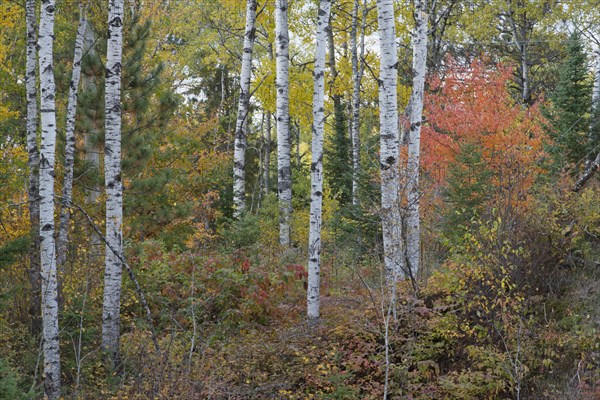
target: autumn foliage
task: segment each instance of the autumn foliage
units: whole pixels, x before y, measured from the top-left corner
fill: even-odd
[[[545,155],[541,143],[546,139],[541,126],[542,119],[538,103],[527,109],[514,100],[509,91],[509,84],[513,76],[512,68],[506,65],[491,66],[482,61],[476,61],[465,67],[452,59],[443,77],[439,73],[430,79],[430,94],[426,97],[427,123],[423,129],[422,143],[423,151],[422,167],[432,186],[431,190],[447,189],[453,173],[461,178],[461,186],[468,189],[462,196],[467,198],[478,195],[474,191],[477,184],[484,184],[486,193],[480,194],[489,208],[497,208],[508,217],[525,208],[530,200],[532,186],[536,178],[542,171],[540,164]],[[484,176],[488,182],[477,182]],[[476,163],[472,156],[478,154]]]

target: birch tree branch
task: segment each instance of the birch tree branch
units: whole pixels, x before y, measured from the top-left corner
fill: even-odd
[[[157,338],[155,328],[153,323],[151,311],[140,285],[135,276],[134,271],[122,255],[110,244],[108,242],[106,238],[101,232],[91,217],[82,207],[77,204],[70,202],[69,206],[78,210],[86,219],[94,231],[119,260],[126,269],[128,274],[134,285],[146,314],[146,320],[148,323],[150,328],[152,340],[155,348],[158,354],[161,355],[160,347]]]

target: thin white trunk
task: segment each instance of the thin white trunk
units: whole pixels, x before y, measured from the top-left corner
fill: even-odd
[[[41,298],[40,255],[39,226],[40,222],[39,207],[39,151],[37,143],[37,130],[38,114],[36,80],[36,66],[37,56],[36,45],[37,45],[35,0],[26,0],[26,9],[27,48],[26,55],[26,73],[25,78],[27,98],[27,107],[26,134],[28,154],[29,178],[28,194],[29,200],[29,209],[31,236],[31,246],[29,252],[29,275],[31,288],[30,303],[31,330],[32,334],[39,334],[41,327]]]
[[[395,29],[395,24],[393,0],[378,0],[377,2],[380,49],[379,103],[380,111],[380,157],[381,179],[381,213],[385,267],[388,283],[394,283],[402,273],[402,259],[403,255],[401,237],[401,222],[399,208],[399,191],[400,187],[398,166],[399,160],[399,141],[397,95],[397,76],[398,62]]]
[[[64,267],[67,257],[67,251],[68,235],[70,215],[70,205],[72,198],[73,176],[75,141],[75,120],[77,104],[77,95],[81,73],[81,63],[83,52],[83,47],[84,35],[86,28],[86,7],[80,4],[80,17],[75,42],[72,76],[69,89],[66,123],[65,136],[66,145],[65,150],[64,179],[62,193],[60,218],[57,249],[57,266],[61,271]]]
[[[573,190],[577,192],[582,189],[585,184],[597,171],[600,167],[600,149],[592,147],[596,144],[600,146],[599,127],[600,122],[597,120],[600,113],[600,47],[594,48],[595,66],[595,76],[592,95],[592,123],[590,124],[589,139],[591,142],[592,149],[588,155],[584,171],[577,181]]]
[[[594,82],[592,96],[592,111],[597,111],[600,104],[600,45],[596,45],[593,52],[594,56],[595,77]]]
[[[331,4],[330,0],[321,0],[319,5],[316,38],[314,73],[312,144],[310,221],[308,253],[308,277],[307,300],[307,313],[309,321],[314,322],[319,319],[320,293],[320,264],[321,242],[322,205],[323,195],[323,141],[325,118],[324,106],[325,86],[324,80],[327,37],[327,32],[329,28],[329,19]]]
[[[38,43],[39,53],[40,88],[41,100],[40,104],[42,139],[40,158],[40,223],[42,302],[42,320],[45,390],[45,395],[50,399],[57,399],[60,394],[60,365],[57,286],[56,264],[54,232],[55,228],[54,219],[54,171],[56,139],[56,116],[55,97],[56,93],[53,66],[54,20],[55,4],[54,0],[42,0]]]
[[[526,104],[530,101],[531,91],[529,60],[528,49],[528,43],[527,27],[518,24],[514,17],[514,13],[510,6],[510,3],[507,3],[508,7],[507,12],[507,16],[508,22],[512,31],[513,42],[520,56],[521,70],[521,82],[522,90],[521,94],[522,100],[522,104]]]
[[[119,363],[120,307],[122,272],[122,192],[121,165],[121,84],[122,56],[123,6],[123,0],[109,0],[107,58],[106,67],[105,112],[105,175],[106,197],[106,236],[105,265],[102,328],[102,346],[113,362],[113,366]]]
[[[275,6],[276,40],[276,105],[278,160],[278,191],[280,214],[280,244],[286,247],[290,246],[290,217],[292,210],[292,185],[290,160],[291,160],[289,103],[289,48],[288,25],[288,0],[276,0]]]
[[[413,83],[412,92],[409,104],[410,123],[408,143],[407,182],[407,199],[408,203],[406,215],[406,246],[407,260],[406,271],[412,279],[416,279],[420,264],[420,228],[419,205],[420,199],[419,186],[420,140],[422,120],[427,55],[428,15],[426,0],[415,0],[415,18],[416,22],[413,40]]]
[[[351,133],[352,147],[352,160],[353,164],[352,187],[352,205],[358,205],[359,176],[360,160],[360,138],[359,134],[360,130],[360,81],[358,59],[358,46],[357,42],[358,28],[358,22],[359,0],[354,0],[352,16],[351,41],[351,50],[352,72],[353,85],[352,108]]]
[[[522,75],[522,100],[523,104],[527,104],[530,100],[531,93],[530,84],[529,62],[528,59],[528,50],[527,45],[523,42],[521,46],[521,53]]]
[[[263,146],[264,158],[262,175],[263,173],[263,186],[262,184],[263,193],[266,194],[269,192],[270,171],[271,153],[271,142],[272,120],[271,113],[269,112],[265,115],[266,123],[265,138]]]
[[[247,144],[247,125],[249,110],[252,59],[252,55],[255,37],[255,27],[257,3],[256,0],[247,0],[245,34],[244,39],[240,80],[240,95],[236,125],[236,129],[234,149],[233,188],[234,218],[239,218],[243,213],[245,209],[245,155]]]

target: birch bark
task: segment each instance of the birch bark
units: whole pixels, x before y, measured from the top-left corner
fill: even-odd
[[[72,198],[73,176],[75,141],[75,120],[77,104],[77,95],[81,73],[81,64],[83,52],[83,44],[86,27],[86,7],[80,4],[80,17],[75,42],[72,76],[69,88],[65,135],[66,146],[65,148],[64,179],[62,191],[61,208],[57,248],[57,266],[60,272],[64,267],[67,257],[68,232],[69,228],[70,212],[70,206]]]
[[[106,197],[106,236],[105,265],[102,326],[102,345],[115,366],[119,364],[120,308],[122,269],[122,205],[121,157],[121,87],[122,57],[123,5],[123,0],[109,0],[105,102],[105,175]],[[116,249],[118,255],[110,249]]]
[[[329,19],[331,4],[330,0],[321,0],[319,5],[316,36],[314,72],[313,109],[312,144],[311,181],[310,224],[309,230],[307,308],[308,321],[315,322],[319,319],[320,296],[320,269],[321,235],[322,206],[323,192],[323,138],[325,119],[324,104],[325,86],[324,77],[327,37],[327,30],[331,29],[329,25]]]
[[[292,210],[292,197],[291,156],[289,105],[289,47],[288,24],[288,0],[276,0],[275,6],[276,42],[276,105],[278,161],[278,191],[280,214],[280,244],[285,247],[290,247],[290,217]]]
[[[42,0],[38,41],[39,57],[40,85],[40,104],[42,139],[40,157],[40,182],[39,186],[40,202],[40,240],[42,299],[42,322],[45,387],[45,395],[50,399],[57,399],[60,394],[60,364],[57,285],[54,231],[54,172],[56,137],[56,112],[55,99],[56,91],[53,67],[53,56],[55,5],[54,0]]]
[[[397,74],[398,62],[395,29],[395,24],[393,0],[377,0],[378,18],[378,28],[380,48],[379,104],[380,108],[380,157],[381,179],[381,213],[385,267],[388,283],[394,283],[402,273],[402,262],[403,252],[401,238],[401,222],[399,208],[399,173],[398,169],[399,157],[399,141],[397,95]]]
[[[521,96],[522,104],[526,105],[530,102],[531,92],[529,57],[529,44],[528,25],[532,30],[533,26],[532,22],[524,21],[517,21],[515,18],[515,14],[510,2],[507,3],[508,8],[506,12],[506,18],[512,32],[513,42],[519,54],[521,67],[520,75],[521,83]]]
[[[233,189],[234,217],[239,218],[243,213],[245,209],[245,153],[247,145],[247,140],[246,136],[250,97],[251,72],[253,47],[255,38],[255,27],[257,3],[256,0],[247,0],[246,13],[246,20],[242,60],[240,79],[240,95],[236,125],[236,130],[234,148]]]
[[[26,138],[27,142],[29,175],[28,195],[29,201],[29,211],[31,235],[31,246],[29,250],[29,275],[31,290],[29,313],[31,318],[31,333],[35,335],[41,331],[41,289],[40,266],[40,238],[39,234],[40,226],[39,193],[39,151],[37,143],[37,129],[38,115],[36,81],[36,67],[37,55],[36,46],[37,42],[35,0],[26,0],[26,21],[27,39],[26,62],[26,73],[25,78],[27,98]]]
[[[266,120],[266,124],[264,146],[263,153],[264,151],[263,172],[262,170],[263,178],[263,194],[266,195],[269,191],[270,172],[271,152],[271,142],[272,120],[271,113],[269,112],[265,116]]]
[[[407,170],[408,168],[407,191],[406,238],[406,245],[407,261],[406,270],[412,279],[416,278],[420,265],[420,229],[419,206],[420,199],[419,188],[420,142],[422,119],[424,88],[426,71],[427,51],[428,19],[427,0],[415,0],[415,29],[413,39],[413,86],[409,104],[410,120]]]
[[[577,192],[582,189],[585,184],[597,171],[600,167],[600,140],[599,134],[600,126],[598,119],[600,116],[600,47],[597,43],[594,49],[595,65],[595,75],[592,95],[591,120],[589,135],[590,145],[591,149],[586,160],[585,169],[582,175],[580,176],[575,185],[573,191]]]

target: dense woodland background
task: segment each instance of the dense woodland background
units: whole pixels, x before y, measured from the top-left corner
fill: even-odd
[[[411,184],[408,151],[413,83],[419,15],[428,16],[425,87],[421,134],[418,197],[420,208],[419,269],[390,281],[383,254],[380,145],[380,51],[377,0],[331,0],[324,74],[315,73],[318,0],[289,0],[289,124],[292,190],[289,244],[281,240],[278,186],[277,124],[275,1],[257,0],[248,110],[243,115],[246,146],[241,203],[234,204],[234,149],[237,145],[247,7],[244,0],[125,1],[121,77],[123,221],[122,259],[115,261],[128,267],[123,275],[116,351],[107,347],[102,335],[105,256],[105,80],[107,65],[108,1],[55,0],[53,60],[56,92],[55,236],[61,221],[68,221],[68,240],[57,250],[58,306],[61,396],[65,398],[300,399],[600,399],[600,184],[594,172],[600,162],[600,3],[595,0],[394,0],[397,57],[397,99],[400,146],[397,224],[406,233]],[[39,229],[31,215],[31,181],[36,177],[27,143],[26,55],[28,42],[25,1],[0,0],[0,399],[42,398],[45,390],[39,279]],[[307,319],[311,179],[314,81],[324,75],[324,139],[319,320]],[[74,154],[68,152],[68,103],[74,65],[81,66],[74,120]],[[354,118],[353,80],[361,70],[358,127]],[[73,162],[72,200],[64,201],[65,173]],[[73,59],[79,26],[82,50],[80,64]],[[40,2],[34,3],[36,27],[40,17]],[[31,82],[44,82],[39,70]]]

